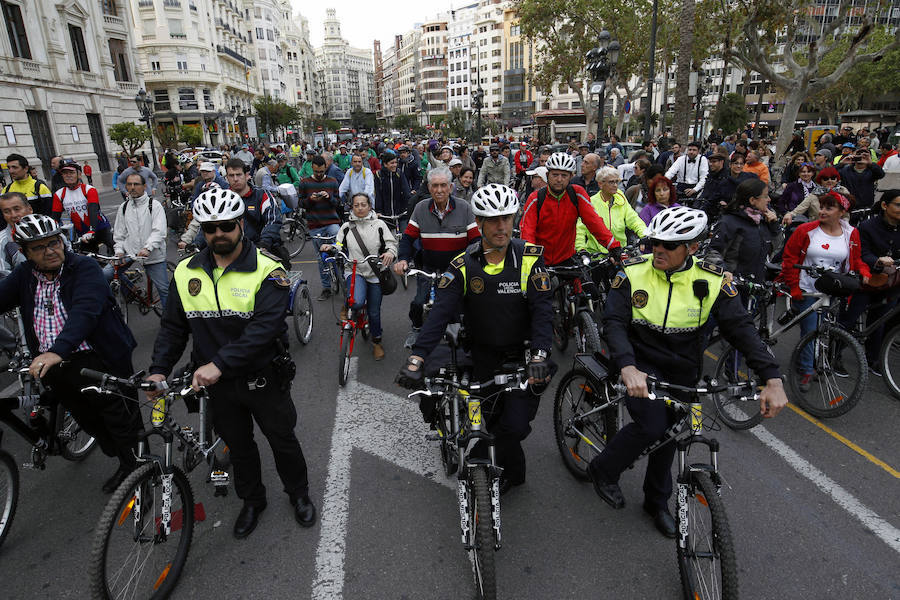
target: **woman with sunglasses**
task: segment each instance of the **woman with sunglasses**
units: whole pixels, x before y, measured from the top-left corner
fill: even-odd
[[[815,180],[817,184],[809,194],[793,209],[787,212],[782,219],[782,224],[789,225],[795,220],[806,222],[817,219],[820,211],[820,197],[828,192],[833,191],[845,196],[849,196],[849,191],[844,187],[840,185],[841,178],[836,168],[830,166],[823,169],[816,175]]]
[[[782,215],[795,209],[808,195],[812,193],[816,187],[814,179],[816,172],[814,164],[810,162],[804,162],[799,167],[796,178],[785,186],[782,193],[775,206],[777,213]]]
[[[753,277],[758,283],[766,280],[765,265],[777,227],[777,215],[769,206],[768,186],[759,179],[748,179],[738,186],[734,197],[725,210],[710,244],[709,249],[718,253],[723,257],[725,270],[744,277]]]
[[[616,239],[623,246],[627,244],[628,233],[631,232],[639,238],[644,236],[645,224],[631,206],[625,197],[624,192],[618,187],[621,182],[617,168],[605,166],[598,170],[595,177],[600,186],[600,191],[591,197],[592,206]],[[584,250],[593,253],[607,254],[608,250],[596,239],[579,218],[576,228],[575,247],[577,251]]]
[[[352,260],[357,260],[356,277],[354,288],[354,297],[346,300],[341,313],[341,320],[346,319],[348,308],[358,310],[366,305],[373,344],[373,355],[376,360],[382,360],[385,354],[382,344],[382,328],[381,315],[382,291],[378,276],[365,258],[370,253],[378,253],[382,267],[389,267],[397,255],[398,243],[385,222],[379,219],[373,210],[369,196],[364,193],[357,193],[352,198],[352,211],[348,221],[342,225],[336,236],[336,243]],[[352,265],[348,264],[344,273],[347,291],[351,288]],[[324,243],[319,249],[324,252],[332,250],[336,246]],[[353,306],[347,306],[351,301]]]
[[[799,226],[785,245],[782,263],[782,276],[791,293],[791,310],[796,314],[802,312],[817,300],[804,294],[817,293],[815,279],[810,273],[796,269],[793,265],[820,266],[832,269],[840,273],[854,272],[862,275],[863,282],[867,284],[870,276],[869,266],[861,259],[860,232],[846,220],[853,202],[847,195],[832,190],[818,197],[818,219]],[[800,391],[808,391],[812,377],[813,349],[811,344],[802,350],[800,364],[801,370]],[[818,315],[812,312],[800,322],[801,336],[805,335],[816,328]]]

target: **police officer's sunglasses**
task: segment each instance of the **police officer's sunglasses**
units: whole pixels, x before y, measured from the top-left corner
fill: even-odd
[[[650,239],[650,243],[652,247],[661,246],[665,249],[669,251],[673,251],[684,244],[683,242],[669,241],[664,241],[656,239]]]
[[[233,221],[201,223],[201,230],[206,234],[214,234],[217,229],[225,233],[229,233],[234,231],[238,225],[237,221]]]

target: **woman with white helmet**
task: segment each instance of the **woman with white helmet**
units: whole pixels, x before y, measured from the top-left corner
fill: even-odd
[[[413,346],[407,365],[401,371],[397,380],[402,385],[414,387],[421,381],[423,361],[440,342],[447,324],[456,320],[462,305],[474,365],[472,377],[477,381],[488,380],[505,361],[524,361],[526,342],[530,342],[531,356],[528,364],[529,384],[544,384],[550,379],[551,365],[548,357],[552,336],[551,320],[552,316],[550,280],[543,263],[543,248],[512,238],[513,222],[518,209],[517,195],[513,189],[501,184],[489,184],[475,191],[471,204],[482,237],[453,260],[439,282],[434,306]],[[527,437],[538,407],[540,391],[533,389],[503,394],[502,410],[486,410],[485,414],[492,414],[487,427],[495,437],[498,464],[505,469],[501,481],[501,492],[525,482],[525,457],[520,442]],[[431,407],[423,406],[423,413],[427,421],[433,416]]]
[[[652,244],[652,254],[627,260],[613,281],[604,311],[603,324],[612,359],[627,390],[626,406],[633,421],[622,428],[590,463],[588,472],[597,494],[615,509],[624,508],[625,500],[618,482],[621,475],[646,448],[664,435],[674,416],[663,403],[648,398],[647,374],[673,384],[694,387],[701,375],[706,342],[715,323],[725,339],[743,354],[748,365],[766,385],[760,396],[760,411],[765,418],[775,416],[787,402],[777,363],[761,340],[733,285],[725,281],[723,268],[693,259],[707,231],[707,217],[703,211],[685,207],[673,207],[656,214],[645,231]],[[670,443],[649,455],[643,487],[644,496],[643,507],[663,536],[676,537],[676,524],[667,506],[672,490],[671,468],[676,448]]]

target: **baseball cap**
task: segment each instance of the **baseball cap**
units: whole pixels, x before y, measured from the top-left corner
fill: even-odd
[[[215,171],[216,167],[214,163],[210,162],[202,162],[199,167],[199,171]]]
[[[719,160],[724,161],[726,157],[722,154],[717,152],[710,155],[707,160]]]
[[[529,176],[538,176],[542,178],[546,183],[547,179],[547,168],[544,166],[539,166],[532,170],[527,170],[526,173]]]
[[[451,167],[464,164],[463,163],[459,158],[453,158],[448,162],[448,167]]]
[[[831,159],[832,157],[832,152],[828,149],[823,148],[823,149],[818,150],[815,154],[816,155],[821,155],[826,157],[826,159]]]
[[[847,142],[842,145],[842,148],[848,148],[855,149],[856,145],[851,142]]]
[[[81,169],[80,165],[74,160],[70,159],[63,159],[59,165],[59,171],[69,169],[73,170],[80,171]]]
[[[247,144],[243,144],[242,147],[242,149],[249,149],[249,145]]]

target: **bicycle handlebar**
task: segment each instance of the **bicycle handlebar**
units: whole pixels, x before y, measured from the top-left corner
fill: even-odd
[[[477,392],[485,388],[496,386],[503,386],[502,392],[507,392],[526,389],[528,384],[528,378],[525,367],[520,367],[513,373],[502,373],[494,375],[493,379],[483,382],[476,382],[466,383],[462,381],[455,382],[451,379],[443,377],[424,377],[426,388],[430,386],[449,386],[455,389],[470,392]],[[443,393],[427,389],[418,390],[408,394],[408,398],[412,398],[418,395],[433,396]]]
[[[679,392],[687,394],[710,395],[723,392],[727,392],[735,396],[754,390],[754,384],[749,381],[731,384],[717,384],[714,379],[707,381],[707,385],[697,387],[683,386],[662,381],[652,375],[647,375],[648,399],[670,399],[679,402],[685,402],[674,398],[670,398],[664,393],[661,398],[656,391],[669,392]],[[750,395],[742,395],[739,399],[749,401],[758,400],[760,395],[756,390]],[[627,393],[626,387],[622,382],[614,385],[615,389],[622,393]]]
[[[419,269],[411,268],[406,270],[405,275],[420,275],[430,279],[434,280],[438,279],[441,275],[437,273],[431,273]]]
[[[371,259],[380,259],[379,255],[370,254],[361,259],[357,260],[352,258],[342,251],[340,250],[334,249],[333,252],[338,255],[339,255],[347,261],[350,262],[366,262]],[[324,260],[328,261],[334,261],[336,258],[332,256]]]

